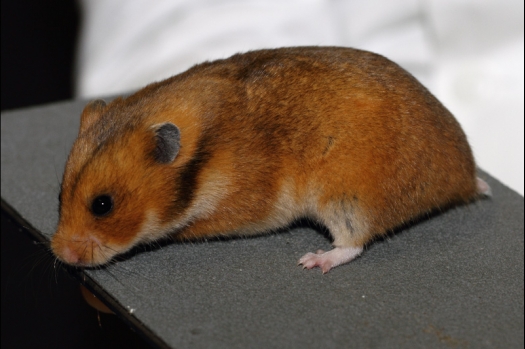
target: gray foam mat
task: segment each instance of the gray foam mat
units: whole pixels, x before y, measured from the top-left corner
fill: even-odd
[[[158,249],[139,251],[128,259],[104,269],[74,273],[126,321],[160,347],[187,348],[395,348],[524,348],[524,199],[481,170],[479,175],[491,185],[494,197],[456,208],[414,225],[369,247],[361,257],[324,275],[318,270],[301,270],[296,261],[305,252],[330,248],[330,242],[313,227],[300,226],[267,236],[233,240],[170,244]],[[1,186],[2,208],[12,215],[38,239],[50,239],[58,219],[58,194],[64,163],[78,130],[79,116],[85,101],[75,101],[34,108],[1,113]]]

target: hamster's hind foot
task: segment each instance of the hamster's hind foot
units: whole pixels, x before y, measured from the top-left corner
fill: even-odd
[[[317,267],[321,268],[323,274],[327,273],[331,269],[335,267],[349,262],[359,256],[364,249],[361,247],[337,247],[325,253],[323,250],[319,250],[315,253],[308,253],[299,259],[298,265],[303,265],[303,268],[310,269]]]

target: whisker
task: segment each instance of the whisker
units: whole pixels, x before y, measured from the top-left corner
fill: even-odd
[[[58,278],[57,267],[57,263],[60,263],[59,259],[55,257],[54,260],[53,266],[54,270],[55,278],[55,283],[58,284]]]
[[[84,248],[83,252],[82,253],[81,260],[84,260],[85,254],[87,250],[88,246],[87,242],[84,242],[85,247]]]
[[[128,287],[123,283],[114,275],[107,269],[109,268],[101,268],[100,270],[107,273],[110,276],[118,283],[125,288]]]

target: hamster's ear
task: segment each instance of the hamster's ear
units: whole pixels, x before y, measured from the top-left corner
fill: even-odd
[[[164,123],[156,126],[155,131],[155,139],[156,145],[154,151],[154,157],[157,162],[162,164],[166,164],[170,163],[174,160],[178,153],[180,149],[180,131],[178,127],[171,123]]]
[[[106,105],[106,101],[99,99],[90,102],[86,105],[81,115],[80,128],[79,133],[81,133],[88,129],[92,125],[100,118]]]

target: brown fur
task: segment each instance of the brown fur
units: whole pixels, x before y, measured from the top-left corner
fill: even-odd
[[[477,194],[474,160],[465,136],[458,123],[446,108],[408,73],[392,62],[376,54],[347,48],[325,47],[300,47],[255,51],[197,65],[184,73],[146,87],[128,98],[115,100],[105,107],[95,103],[88,105],[83,113],[80,133],[68,160],[62,186],[59,228],[52,242],[53,252],[67,263],[83,265],[101,264],[139,242],[158,238],[172,232],[182,240],[222,235],[259,233],[280,227],[301,216],[309,216],[327,225],[337,246],[362,246],[373,238],[432,210],[472,200]],[[169,121],[180,128],[181,150],[172,164],[157,164],[151,155],[155,147],[153,127]],[[106,217],[93,217],[89,208],[94,197],[103,193],[114,195],[115,209]]]

